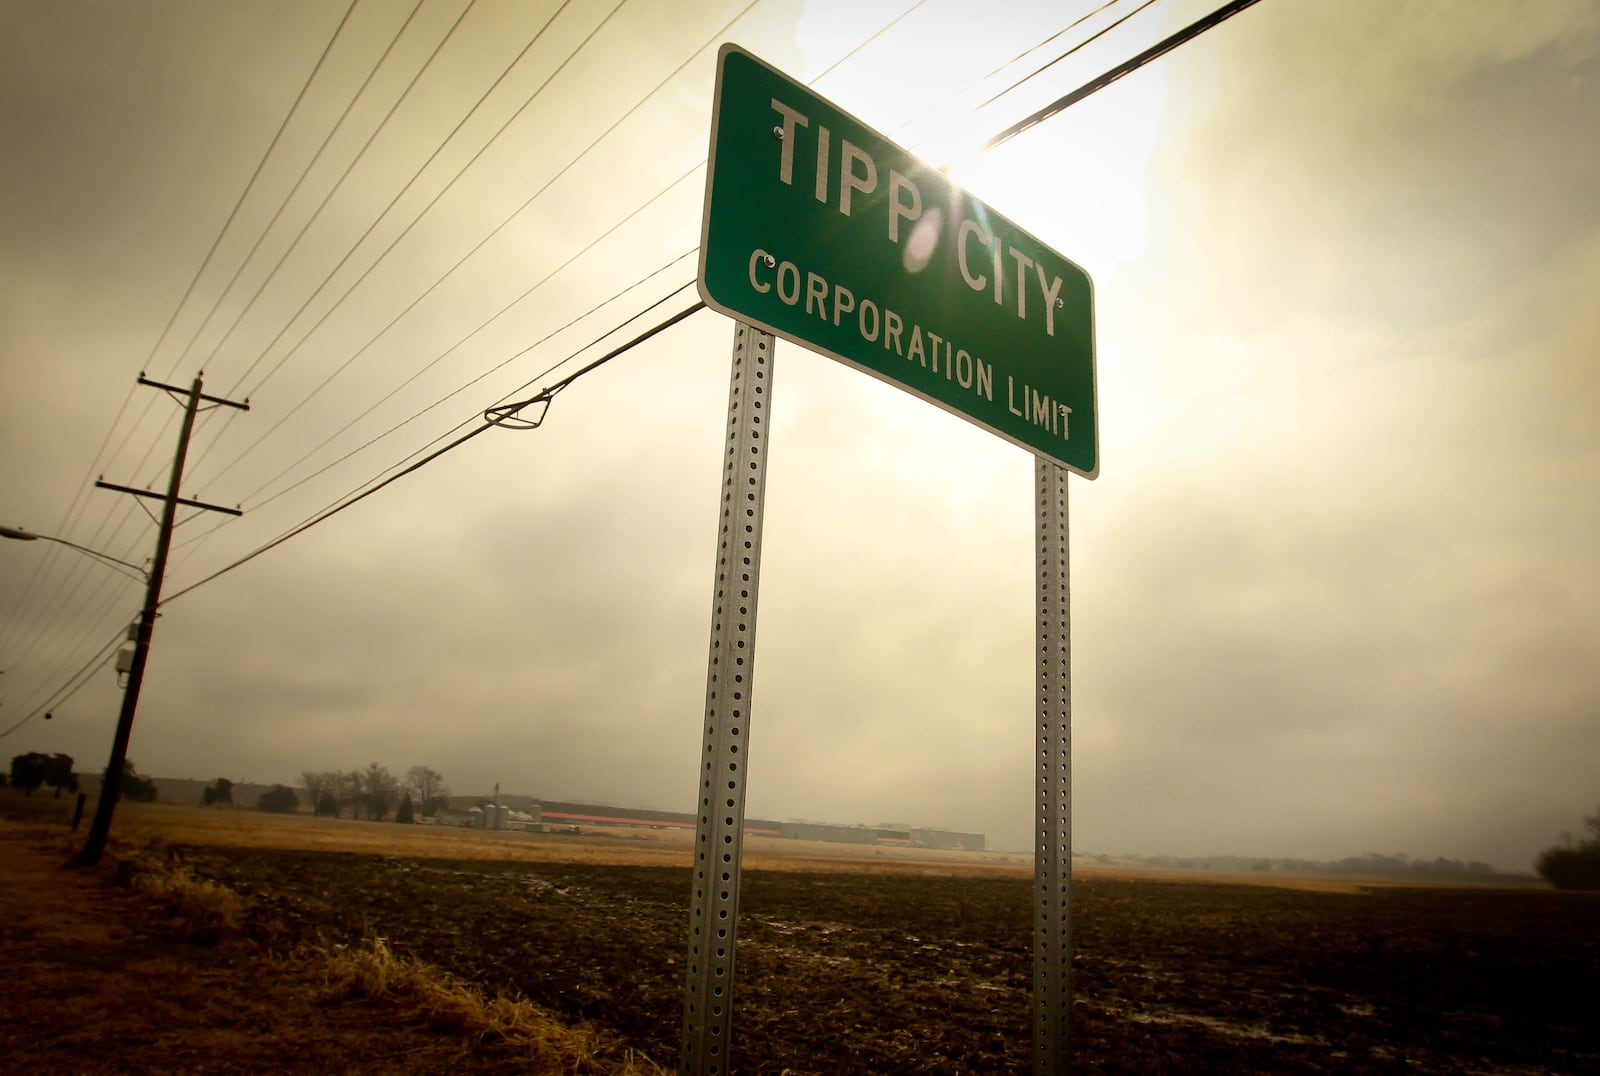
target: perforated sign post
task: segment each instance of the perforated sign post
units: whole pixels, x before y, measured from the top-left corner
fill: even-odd
[[[1036,1073],[1066,1071],[1070,962],[1070,643],[1066,471],[1094,478],[1099,468],[1091,286],[1084,271],[872,129],[735,46],[720,51],[698,281],[704,301],[736,319],[707,689],[682,1038],[684,1072],[713,1076],[729,1073],[745,791],[774,336],[782,336],[896,385],[1035,453],[1036,464],[1036,871],[1034,984]]]

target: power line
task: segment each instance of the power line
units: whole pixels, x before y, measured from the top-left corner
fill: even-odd
[[[1120,0],[1106,0],[1101,5],[1076,19],[1063,28],[989,71],[978,80],[980,84],[999,74],[1005,69],[1014,65],[1033,53],[1053,42],[1084,23],[1114,6]]]
[[[615,15],[626,0],[620,0],[616,6],[552,72],[467,162],[412,220],[332,304],[323,314],[254,386],[248,395],[255,396],[261,389],[328,319],[332,314],[368,277],[482,155],[587,45]],[[466,255],[415,300],[359,351],[352,355],[332,376],[336,377],[402,317],[429,295],[468,258],[500,231],[511,218],[507,218]],[[330,381],[331,376],[293,407],[282,420],[257,438],[211,478],[212,483],[256,448],[289,417],[300,409]],[[253,369],[283,334],[281,332],[249,369]],[[285,327],[285,332],[294,323],[292,319]]]
[[[119,645],[125,635],[125,629],[119,629],[115,635],[59,689],[27,715],[0,733],[0,739],[8,736],[42,713],[48,712],[68,699],[87,684],[89,675],[100,665],[110,660],[111,654]]]
[[[374,80],[420,11],[424,0],[418,0],[326,135],[279,206],[239,265],[207,315],[190,339],[173,366],[174,373],[197,342],[265,240],[284,213]],[[213,354],[225,344],[304,234],[304,227],[235,318],[213,350]],[[306,227],[313,221],[354,166],[353,161],[308,220]],[[392,116],[393,107],[378,128]]]
[[[1091,44],[1152,6],[1157,0],[1146,0],[1142,4],[1059,55],[1047,63],[1003,89],[998,91],[974,107],[974,111],[983,109]]]
[[[285,423],[302,407],[307,403],[331,382],[335,378],[341,373],[363,353],[380,339],[385,334],[391,329],[414,308],[419,303],[440,284],[453,273],[469,258],[479,250],[484,244],[501,230],[513,219],[523,211],[551,185],[563,175],[569,169],[580,160],[613,130],[623,122],[648,100],[657,93],[684,69],[694,58],[696,56],[701,52],[719,37],[724,34],[737,22],[747,14],[756,5],[753,2],[726,24],[715,34],[712,36],[711,41],[704,45],[698,50],[697,50],[682,64],[664,79],[658,85],[642,98],[626,113],[613,124],[607,131],[602,133],[600,137],[593,142],[580,153],[559,173],[549,181],[544,186],[525,202],[499,225],[486,236],[484,238],[480,243],[471,250],[449,270],[431,287],[421,295],[414,302],[399,313],[374,336],[362,349],[354,354],[342,365],[331,374],[309,394],[305,397],[297,404],[292,408],[272,427],[259,436],[255,441],[231,461],[216,475],[212,477],[211,482],[213,482],[225,472],[239,462],[243,457],[256,448]],[[678,183],[682,182],[683,179],[691,175],[705,164],[705,160],[702,159],[681,176],[677,179],[668,184],[625,217],[620,220],[609,229],[594,240],[592,240],[589,244],[579,251],[560,266],[549,273],[532,287],[523,292],[518,298],[512,301],[512,303],[508,304],[498,312],[480,325],[465,337],[458,341],[457,343],[440,355],[436,357],[426,365],[415,373],[409,378],[387,394],[375,404],[364,412],[350,423],[347,423],[332,435],[317,446],[317,448],[312,450],[312,452],[308,453],[297,460],[287,468],[280,472],[271,479],[270,479],[250,495],[244,499],[248,500],[253,496],[269,486],[279,478],[280,478],[286,473],[305,461],[311,455],[312,455],[330,440],[334,437],[337,437],[339,433],[342,433],[352,425],[354,421],[358,421],[367,414],[371,412],[374,408],[393,396],[395,392],[404,387],[405,385],[410,383],[423,373],[430,369],[440,361],[478,333],[480,332],[495,320],[502,316],[518,303],[527,298],[533,291],[553,277],[563,269],[570,265],[580,257],[594,247],[595,245],[611,235],[624,223],[636,216],[667,193],[674,186]],[[881,37],[910,14],[925,3],[926,3],[926,0],[917,0],[917,2],[913,4],[899,15],[887,23],[857,45],[844,55],[837,60],[817,76],[818,80],[835,70],[844,63],[856,55],[866,47]],[[323,318],[319,320],[317,324],[303,336],[298,344],[296,344],[294,349],[291,349],[291,352],[285,355],[283,360],[282,358],[278,365],[274,367],[273,371],[270,371],[267,376],[269,378],[288,357],[303,344],[308,337],[322,324],[337,306],[343,299],[348,297],[354,289],[357,286],[364,280],[367,274],[365,273],[358,280],[339,298],[341,299],[335,301],[334,306],[324,313]],[[413,221],[413,225],[428,211],[449,188],[465,171],[473,163],[478,159],[476,154],[473,159],[466,164],[457,174],[445,188],[441,190],[429,204],[419,213],[417,218]],[[400,239],[404,238],[405,232],[402,232],[390,245],[368,269],[366,273],[370,273],[372,269],[376,267],[377,263],[383,259],[394,247],[398,243]],[[515,119],[518,114],[523,110],[519,109],[517,114],[515,114],[496,133],[489,141],[491,144],[504,131],[511,121]],[[537,93],[544,88],[555,75],[559,73],[560,69],[558,68],[556,72],[553,72],[551,76],[540,86],[539,90],[536,90],[534,96],[537,96]],[[582,47],[588,43],[588,38],[579,46],[579,50],[575,50],[573,54],[575,56],[577,51],[581,51]],[[604,22],[602,22],[601,26],[597,26],[594,32],[591,33],[590,37],[592,38],[604,24]],[[262,382],[255,387],[257,392],[263,383],[264,384],[267,378],[263,378]],[[526,108],[528,102],[530,104],[534,97],[530,97],[527,103],[522,107]],[[335,271],[344,264],[344,261],[340,261],[340,266],[335,266]],[[218,526],[226,526],[228,521],[225,521]],[[393,200],[390,204],[390,209],[394,204]],[[301,311],[305,310],[305,306],[301,306]],[[268,350],[270,350],[272,344],[269,343]],[[291,325],[294,319],[295,318],[290,318]],[[409,225],[406,230],[407,231],[411,230]],[[371,228],[369,228],[367,234],[370,234]],[[357,240],[357,246],[361,241],[363,240]],[[327,279],[331,279],[332,275],[331,273]],[[363,235],[362,239],[366,239],[366,235]],[[482,99],[480,99],[479,104],[482,104]],[[409,189],[410,184],[408,184],[406,189]],[[349,255],[347,255],[345,260],[348,260]],[[487,148],[488,143],[487,142],[484,148]],[[482,151],[481,149],[478,154],[481,155]],[[281,332],[278,338],[281,338],[282,334]],[[353,247],[351,253],[355,252]],[[457,130],[459,130],[460,125],[458,125]],[[397,201],[399,196],[395,196]],[[323,286],[327,283],[326,279]],[[615,14],[615,8],[612,13]],[[455,132],[453,130],[452,135],[453,136]],[[298,311],[295,317],[298,317]],[[254,368],[254,364],[252,364],[252,369]],[[293,485],[290,489],[295,488]],[[474,382],[478,379],[474,378]],[[274,343],[275,343],[277,338],[275,338]],[[386,208],[385,213],[388,212]],[[318,290],[320,293],[320,286]],[[241,384],[243,379],[241,377]],[[474,106],[475,109],[478,106]],[[432,159],[430,156],[430,162]],[[382,215],[380,214],[380,220]],[[496,367],[497,370],[500,367]],[[470,385],[473,382],[469,382]],[[321,471],[316,473],[322,473]],[[298,486],[300,483],[296,483]],[[404,191],[401,192],[403,195]]]
[[[317,516],[242,559],[173,596],[177,597],[308,529],[473,438],[489,426],[506,423],[524,409],[539,403],[549,403],[556,394],[576,380],[654,335],[677,323],[704,306],[702,302],[691,307],[577,371],[531,398],[517,403],[495,406],[485,412],[486,423],[334,509]],[[1099,90],[1231,17],[1259,0],[1234,0],[1099,77],[1053,104],[994,136],[983,144],[985,149],[1001,144]],[[530,422],[522,428],[535,428],[543,421]]]
[[[499,363],[446,394],[402,422],[392,427],[379,437],[386,436],[396,431],[462,392],[491,374],[501,369],[516,359],[527,353],[554,336],[575,324],[579,321],[612,302],[627,292],[658,275],[666,269],[680,261],[688,254],[693,254],[693,249],[684,255],[679,255],[664,265],[640,280],[629,285],[621,291],[591,308],[587,311],[570,320],[563,325],[553,330],[534,342],[521,349]],[[263,490],[292,470],[329,443],[333,438],[346,431],[356,422],[370,414],[374,409],[384,403],[413,380],[457,348],[473,335],[480,331],[491,322],[484,322],[467,337],[465,337],[435,359],[432,363],[420,370],[409,379],[372,405],[349,423],[342,427],[333,435],[325,440],[314,449],[283,470],[245,498],[248,502]],[[253,506],[258,508],[265,504],[270,502],[302,484],[311,478],[322,473],[332,466],[349,458],[350,453],[304,479],[292,485],[261,502],[256,502]],[[375,438],[363,445],[362,449],[369,446],[379,439]],[[570,360],[564,358],[557,366]],[[615,231],[615,227],[620,227],[624,220],[611,230]],[[528,293],[516,300],[520,302]],[[497,314],[494,318],[498,318],[501,314]],[[586,251],[591,248],[585,248]],[[659,193],[656,197],[660,197]]]
[[[346,26],[359,1],[352,0],[345,12],[259,161],[229,215],[217,235],[185,292],[151,350],[145,366],[151,364],[216,254],[224,237],[231,227],[303,102]],[[174,362],[172,368],[162,380],[170,380],[187,350],[187,345]],[[227,287],[222,294],[226,295]]]
[[[648,333],[635,341],[618,349],[613,352],[601,357],[600,359],[584,367],[572,375],[571,378],[564,380],[545,390],[538,395],[528,400],[521,401],[520,403],[505,405],[499,405],[492,407],[485,412],[486,417],[491,416],[495,416],[493,424],[508,424],[519,411],[539,403],[548,403],[558,391],[559,392],[574,380],[593,369],[610,361],[644,339],[647,339],[649,335],[653,335],[653,333]],[[526,291],[520,296],[505,307],[485,322],[480,325],[455,345],[444,354],[446,354],[458,347],[468,339],[479,332],[490,323],[501,316],[533,291],[552,276],[574,260],[593,247],[593,245],[608,236],[629,219],[636,215],[649,205],[662,196],[670,187],[678,182],[681,182],[684,177],[680,176],[678,180],[676,180],[666,188],[659,192],[645,203],[636,209],[626,217],[615,225],[600,237],[591,243],[566,263],[559,267],[540,281]],[[869,38],[856,46],[823,72],[816,77],[819,79],[837,68],[843,63],[860,52],[865,47],[884,33],[902,20],[921,4],[915,4],[883,27]],[[303,530],[315,525],[325,519],[330,517],[338,511],[342,511],[343,507],[355,502],[352,500],[327,512],[313,517],[308,521],[298,527],[293,529],[267,545],[259,549],[255,552],[249,555],[246,559],[251,559],[260,554],[295,535],[303,532]],[[1107,32],[1111,29],[1120,24],[1128,18],[1142,10],[1150,4],[1154,0],[1146,0],[1146,3],[1129,15],[1105,28],[1095,35],[1085,41],[1080,43],[1063,55],[1068,55],[1080,49],[1091,41]],[[477,432],[481,432],[481,428],[460,438],[441,449],[437,452],[433,453],[426,457],[420,462],[425,464],[436,458],[441,454],[449,451],[475,436]],[[389,484],[393,479],[409,473],[415,468],[415,464],[413,467],[408,468],[377,486],[362,493],[354,499],[357,500],[361,499],[374,493],[379,489]],[[656,327],[655,331],[659,331],[673,324],[700,308],[698,303],[697,305],[667,321]],[[660,84],[649,94],[631,109],[629,113],[624,115],[624,119],[644,103],[642,102],[646,100],[656,92],[678,72],[676,71]],[[399,315],[384,328],[378,335],[380,336],[390,328],[412,308],[409,307]],[[534,196],[527,201],[523,206],[515,212],[519,213],[538,196],[539,193],[542,193],[543,187],[540,192],[536,192]],[[193,586],[197,586],[216,576],[211,576],[204,579],[183,591],[180,591],[179,594],[187,593]],[[540,421],[531,422],[520,428],[535,428],[542,420],[542,415]],[[685,175],[691,174],[705,163],[702,161],[687,173]],[[239,561],[222,570],[225,571],[229,570],[244,561]],[[329,467],[333,466],[345,459],[349,458],[348,454],[334,464],[330,464]],[[302,457],[296,464],[291,465],[291,469],[295,466],[297,466],[299,462],[303,462],[306,457]],[[605,135],[610,133],[610,130],[615,128],[616,124],[613,127],[599,137],[603,139]],[[371,344],[377,340],[376,336],[373,341],[370,341],[367,347],[371,347]],[[315,473],[319,474],[328,469],[326,467]],[[313,475],[304,480],[300,483],[296,483],[296,487],[309,479]],[[592,149],[594,144],[597,144],[600,139],[597,139],[595,143],[591,143],[590,148]],[[475,247],[473,251],[469,252],[468,257],[479,248]],[[996,94],[991,100],[998,98],[1002,94]],[[461,262],[458,262],[456,267],[451,268],[453,273],[454,268],[458,268]],[[444,356],[442,355],[434,360],[435,363]],[[327,384],[326,380],[321,387],[319,385],[319,390]],[[1057,61],[1052,61],[1052,64],[1059,61],[1059,56]],[[280,472],[279,477],[286,472]],[[1055,37],[1060,37],[1059,33],[1055,35]],[[1027,55],[1027,51],[1020,55]],[[512,213],[512,217],[515,217],[516,213]],[[679,71],[682,71],[682,66],[680,66]],[[434,363],[429,363],[430,368]],[[274,480],[269,480],[268,485]],[[504,227],[504,221],[500,227]],[[1105,10],[1103,7],[1098,10]],[[738,21],[736,17],[733,21]],[[686,66],[688,61],[684,61]],[[580,159],[583,154],[580,154],[579,157]],[[730,21],[729,26],[733,25]],[[1030,74],[1029,78],[1034,77]],[[571,164],[567,165],[570,169]],[[482,243],[478,244],[481,248]],[[558,362],[557,366],[562,365]],[[1052,65],[1046,65],[1047,68]],[[424,370],[429,368],[425,366]],[[337,370],[334,376],[339,372]],[[174,595],[175,598],[180,595]],[[1020,85],[1019,81],[1016,85]],[[573,160],[575,162],[578,157]],[[491,232],[491,236],[495,233]],[[488,240],[486,236],[485,242]],[[454,391],[451,395],[455,395]],[[392,428],[389,432],[393,432]],[[1039,69],[1044,71],[1044,68]],[[508,221],[512,218],[507,218]],[[500,230],[497,227],[496,231]],[[447,272],[446,276],[450,275]],[[437,283],[433,286],[438,286]],[[457,429],[461,428],[458,425]],[[1020,81],[1027,81],[1025,79]],[[619,125],[621,120],[618,121]],[[427,294],[425,291],[424,296]],[[419,302],[421,297],[419,297]],[[291,489],[295,487],[290,487]],[[726,28],[725,26],[724,33]]]
[[[427,465],[494,426],[507,424],[523,411],[542,402],[547,407],[554,395],[581,377],[694,313],[702,305],[697,303],[578,370],[528,400],[489,408],[484,414],[484,423],[364,490],[328,507],[251,553],[169,597],[169,601],[186,594],[317,525]],[[999,145],[1196,36],[1256,2],[1252,0],[1235,0],[1052,104],[1004,130],[984,143],[985,150]],[[539,420],[525,422],[525,428],[539,425],[542,415]],[[629,113],[638,109],[647,95]]]
[[[1003,130],[980,145],[979,153],[987,152],[1052,117],[1074,104],[1112,84],[1127,74],[1151,62],[1260,1],[1256,0],[1231,0],[1219,8],[1068,94],[1061,97]]]
[[[215,358],[278,274],[364,158],[378,137],[384,131],[459,28],[477,0],[468,0],[446,33],[433,48],[428,57],[412,76],[405,88],[388,108],[383,118],[372,130],[363,144],[346,166],[268,273],[259,284],[249,300],[236,316],[227,332],[211,352]],[[320,286],[288,321],[290,325],[320,291]],[[288,328],[287,324],[262,352],[263,357]],[[260,360],[259,356],[236,382],[242,383]],[[335,271],[345,263],[342,259]]]
[[[615,301],[634,289],[653,279],[696,251],[692,249],[675,257],[642,278],[634,282],[518,351],[415,413],[277,493],[251,506],[257,510],[316,478],[408,425],[514,361]],[[198,544],[223,527],[236,522],[236,517],[226,517],[204,533],[177,545],[182,546]],[[571,360],[569,354],[512,392],[520,392],[534,382],[543,378]],[[692,285],[692,280],[689,285],[683,285],[625,320],[621,324],[661,305],[672,296]],[[429,443],[435,443],[469,423],[465,420]],[[586,350],[615,329],[612,328],[578,352]]]
[[[353,111],[420,11],[424,0],[417,0],[407,17],[392,37],[384,51],[368,71],[360,85],[344,105],[339,115],[305,165],[287,193],[282,198],[272,216],[260,230],[250,248],[244,255],[198,326],[173,362],[165,380],[171,380],[173,375],[198,342],[246,270],[251,264],[255,256],[301,190],[312,172],[322,160],[326,151],[339,131],[343,128]],[[301,93],[257,168],[257,176],[280,139],[334,45],[339,35],[338,31],[331,38],[311,76],[302,88]],[[285,251],[263,282],[242,309],[216,346],[220,348],[232,334],[287,257],[289,252]],[[144,466],[156,446],[164,440],[164,436],[157,436],[134,469]],[[217,437],[224,436],[239,412],[231,410]],[[310,219],[314,220],[332,194],[331,189]],[[356,0],[352,0],[352,4],[340,26],[341,31],[354,8]],[[201,418],[200,429],[209,426],[210,414]],[[248,185],[235,209],[235,215],[249,192]],[[141,419],[154,404],[154,398],[147,400]],[[166,428],[175,418],[169,415],[161,433],[165,434]],[[353,164],[346,168],[346,176]],[[220,243],[222,232],[216,241]],[[343,175],[338,182],[343,182]],[[159,475],[152,482],[159,480]],[[234,219],[230,216],[229,223]]]
[[[585,374],[682,321],[705,306],[697,301],[692,306],[644,332],[527,401],[492,409],[497,415],[492,419],[486,416],[482,424],[386,478],[370,488],[310,518],[250,553],[163,600],[164,605],[229,572],[333,517],[387,487],[402,478],[415,472],[488,430],[495,428],[521,410],[541,402],[547,402],[557,393]]]
[[[286,332],[288,328],[321,292],[355,252],[366,240],[377,226],[389,213],[404,195],[410,191],[415,183],[484,104],[541,39],[555,20],[568,5],[571,0],[563,0],[563,2],[507,65],[449,133],[442,139],[422,165],[418,167],[408,181],[373,220],[359,238],[353,243],[348,251],[327,275],[299,309],[289,319],[283,331]],[[238,388],[282,336],[281,331],[262,351],[246,370],[238,378],[230,394],[236,393]],[[548,82],[547,81],[528,98],[523,108],[535,98]],[[500,132],[497,131],[485,144],[485,148],[497,138]]]

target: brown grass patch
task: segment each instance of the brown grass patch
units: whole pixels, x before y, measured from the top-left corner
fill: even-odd
[[[189,940],[211,943],[239,935],[244,925],[245,905],[234,891],[212,881],[196,878],[182,867],[152,867],[147,863],[133,870],[131,881],[132,888],[153,902],[168,909],[183,926],[185,935]]]
[[[381,944],[334,953],[307,947],[288,955],[268,953],[255,939],[274,934],[252,919],[251,905],[227,886],[195,876],[158,841],[158,820],[200,811],[147,813],[131,845],[119,819],[110,853],[97,868],[65,867],[83,840],[67,830],[70,805],[32,803],[0,790],[0,951],[7,954],[7,987],[0,991],[0,1053],[18,1070],[94,1075],[131,1072],[268,1071],[287,1074],[479,1072],[489,1074],[655,1074],[663,1071],[608,1030],[590,1025],[568,1026],[524,1000],[483,994],[464,982]],[[255,813],[212,812],[212,825]]]
[[[629,1048],[615,1034],[588,1024],[568,1025],[529,1001],[498,994],[490,997],[460,979],[410,956],[393,952],[382,938],[370,937],[360,947],[317,950],[310,958],[323,968],[328,989],[336,995],[355,996],[388,1002],[404,1017],[450,1033],[500,1043],[522,1052],[538,1071],[570,1073],[612,1073],[621,1076],[653,1076],[667,1071]]]

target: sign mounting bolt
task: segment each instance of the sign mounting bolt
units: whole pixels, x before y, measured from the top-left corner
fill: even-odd
[[[782,141],[784,134],[783,127],[775,125],[772,129],[772,133],[775,138]]]

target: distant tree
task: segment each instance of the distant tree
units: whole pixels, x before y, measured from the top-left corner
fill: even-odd
[[[154,780],[138,774],[134,762],[130,759],[125,759],[120,794],[126,801],[151,803],[156,801],[158,793]]]
[[[421,813],[425,816],[435,815],[439,805],[438,801],[449,795],[449,790],[441,774],[429,767],[423,766],[412,766],[407,772],[405,781],[406,787],[410,790],[421,807]]]
[[[80,789],[77,777],[73,771],[74,759],[69,755],[57,753],[50,756],[44,767],[43,783],[52,787],[55,792],[55,798],[59,798],[63,789],[75,793]]]
[[[1600,889],[1600,810],[1584,819],[1584,827],[1590,834],[1575,845],[1569,838],[1553,849],[1546,849],[1533,864],[1540,877],[1559,889]]]
[[[292,813],[299,807],[299,799],[293,788],[280,784],[274,784],[271,789],[260,794],[257,801],[257,810],[270,813]]]
[[[1600,810],[1583,820],[1590,837],[1572,846],[1560,846],[1547,849],[1538,856],[1535,865],[1536,872],[1558,889],[1600,890]]]
[[[363,793],[369,819],[375,821],[382,820],[396,803],[400,785],[399,781],[384,767],[373,761],[362,773]]]
[[[203,806],[220,806],[224,805],[233,806],[233,798],[232,793],[233,783],[230,779],[223,777],[218,777],[214,783],[203,790]]]
[[[352,818],[359,818],[365,803],[365,787],[364,776],[361,771],[352,770],[339,772],[338,792],[336,796],[340,809],[350,807]]]
[[[414,824],[415,820],[411,794],[409,790],[401,792],[401,796],[394,820],[398,824]]]
[[[1581,845],[1573,848],[1557,847],[1550,848],[1541,853],[1535,863],[1536,872],[1557,889],[1584,890],[1600,890],[1600,848],[1592,845]]]
[[[337,771],[304,771],[301,776],[308,800],[311,804],[315,815],[337,816],[341,774]]]
[[[10,784],[16,788],[23,789],[25,796],[31,796],[44,782],[49,756],[34,751],[12,757],[9,774]]]

